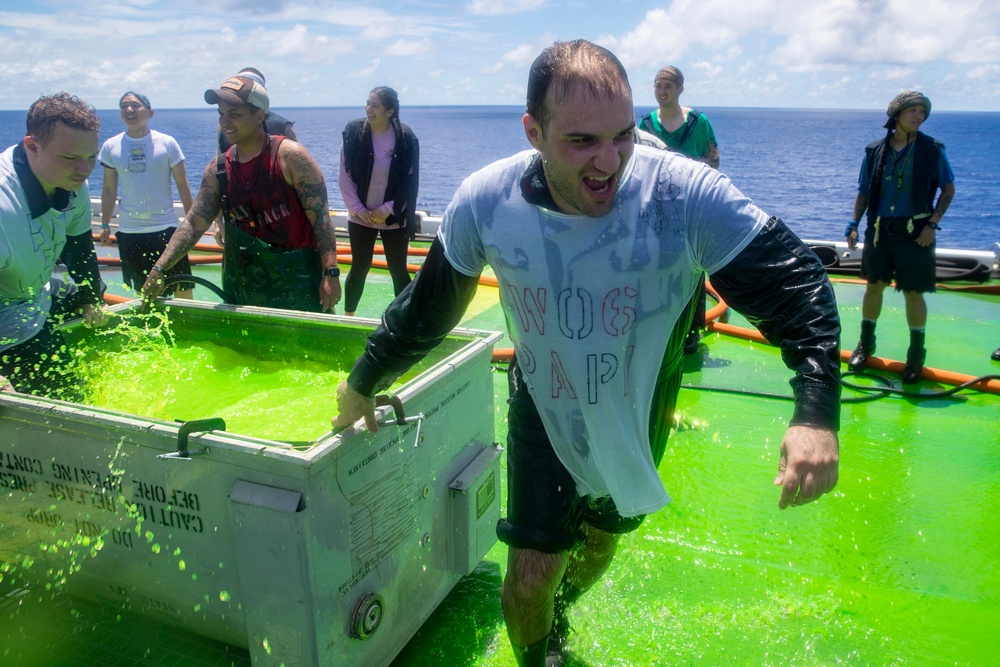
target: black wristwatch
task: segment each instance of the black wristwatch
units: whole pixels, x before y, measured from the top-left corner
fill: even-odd
[[[323,270],[323,274],[327,276],[334,277],[339,277],[341,272],[339,266],[331,267]]]

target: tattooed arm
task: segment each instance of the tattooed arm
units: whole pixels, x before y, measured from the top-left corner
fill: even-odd
[[[306,150],[297,142],[285,138],[278,147],[278,159],[285,179],[296,191],[308,219],[313,226],[316,242],[316,248],[320,254],[324,270],[337,267],[336,244],[335,232],[329,210],[327,190],[324,178],[319,167]],[[341,298],[341,285],[339,277],[333,277],[324,274],[320,287],[319,296],[323,311],[334,312],[334,308]]]
[[[220,211],[220,199],[219,184],[216,175],[216,158],[213,156],[205,170],[195,201],[177,228],[164,251],[155,263],[141,291],[143,299],[147,301],[155,300],[163,291],[163,273],[190,251],[216,218]]]

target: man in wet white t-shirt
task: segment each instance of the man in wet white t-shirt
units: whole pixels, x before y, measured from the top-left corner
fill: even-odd
[[[466,178],[451,202],[425,264],[411,285],[390,305],[338,395],[340,412],[333,425],[344,428],[360,418],[374,431],[373,397],[445,336],[459,320],[486,265],[495,272],[516,357],[510,372],[511,395],[508,416],[508,508],[496,531],[510,551],[501,597],[508,633],[518,665],[545,665],[547,651],[562,652],[568,628],[566,607],[599,580],[612,561],[620,535],[637,529],[646,515],[670,502],[657,473],[680,385],[683,342],[693,315],[689,302],[705,272],[726,301],[751,319],[772,343],[781,345],[786,364],[794,370],[795,409],[782,445],[776,485],[781,485],[779,508],[805,504],[832,490],[837,483],[839,408],[839,320],[832,288],[818,259],[776,218],[767,216],[715,169],[660,150],[635,145],[632,97],[624,67],[608,50],[582,40],[553,44],[534,61],[529,77],[524,129],[533,149],[499,161]]]

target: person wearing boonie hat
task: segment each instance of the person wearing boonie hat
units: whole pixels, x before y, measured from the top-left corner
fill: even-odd
[[[187,178],[184,155],[178,143],[172,136],[151,129],[147,126],[154,115],[148,96],[129,90],[120,99],[119,108],[126,130],[108,139],[102,146],[98,160],[105,169],[101,197],[102,227],[99,240],[106,245],[111,245],[111,220],[118,200],[118,227],[115,237],[121,261],[123,281],[127,287],[138,290],[143,286],[155,261],[165,249],[179,222],[174,210],[172,177],[186,214],[192,206],[192,196]],[[181,283],[168,288],[178,297],[193,298],[193,283]],[[171,274],[191,274],[188,258],[184,255],[172,269]]]
[[[936,264],[935,253],[936,237],[940,222],[954,196],[954,175],[942,143],[921,132],[920,128],[931,112],[931,100],[919,91],[905,91],[894,97],[887,107],[886,136],[867,145],[859,177],[859,186],[852,217],[845,231],[849,249],[856,249],[861,215],[866,215],[865,242],[862,254],[861,276],[868,282],[863,301],[860,339],[847,364],[855,372],[862,370],[875,351],[875,330],[886,287],[895,279],[896,290],[903,292],[910,337],[902,379],[907,385],[920,382],[926,357],[925,338],[927,307],[923,294],[935,291]]]
[[[164,289],[162,277],[187,252],[222,213],[226,240],[223,257],[223,289],[228,303],[331,313],[341,297],[334,228],[330,217],[326,184],[319,166],[299,143],[286,137],[269,135],[263,124],[270,102],[266,87],[253,76],[229,77],[219,88],[205,91],[205,102],[219,106],[220,126],[232,146],[212,159],[206,169],[194,205],[150,273],[142,289],[144,300],[156,299]]]

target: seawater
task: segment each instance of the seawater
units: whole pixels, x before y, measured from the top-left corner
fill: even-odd
[[[883,135],[884,111],[735,108],[701,108],[710,118],[720,143],[721,171],[768,213],[783,218],[802,238],[839,240],[852,213],[864,146]],[[496,160],[529,147],[521,125],[522,106],[454,106],[406,107],[404,99],[400,119],[415,131],[421,146],[421,171],[418,207],[433,214],[442,214],[458,186],[468,174]],[[994,157],[1000,152],[1000,112],[954,112],[934,110],[922,129],[944,143],[956,176],[956,195],[937,236],[940,247],[985,250],[1000,239],[1000,170]],[[344,208],[337,181],[342,131],[347,122],[362,115],[362,108],[275,108],[294,122],[299,140],[307,147],[326,177],[331,207]],[[175,137],[185,152],[188,180],[194,192],[216,148],[217,110],[207,106],[201,109],[157,109],[150,126]],[[24,111],[0,111],[0,149],[19,141],[24,136]],[[101,141],[125,129],[117,110],[102,110]],[[89,181],[91,195],[99,197],[104,176],[99,166]],[[637,119],[651,109],[636,108]]]

